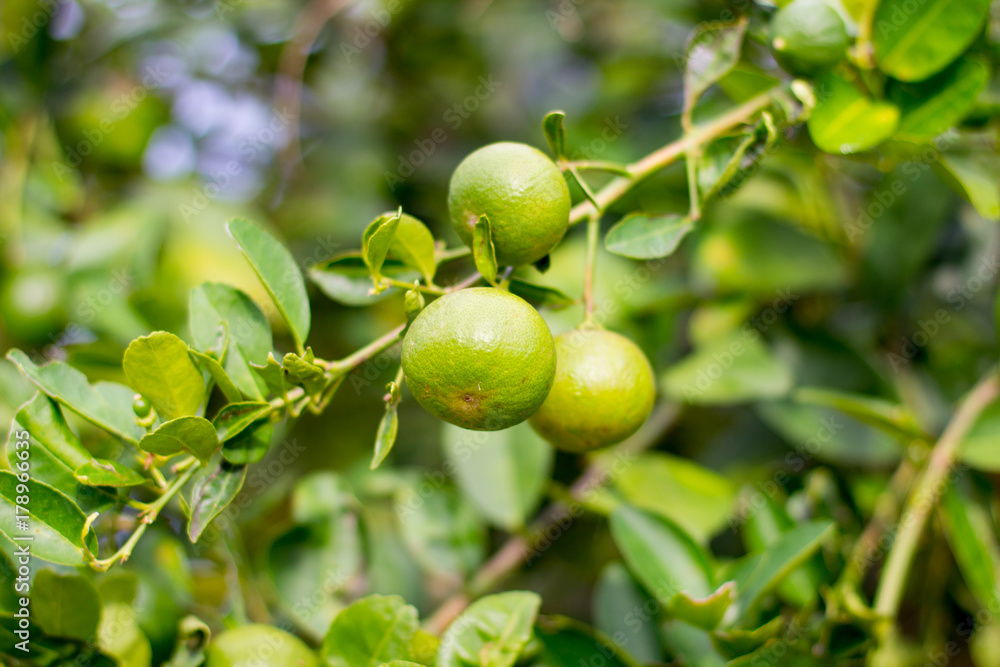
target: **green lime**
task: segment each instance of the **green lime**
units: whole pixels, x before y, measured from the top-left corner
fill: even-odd
[[[206,667],[310,667],[318,667],[319,663],[314,653],[300,640],[294,636],[275,627],[261,624],[252,624],[229,630],[212,639],[206,651]]]
[[[770,21],[771,43],[776,60],[795,74],[811,74],[834,65],[844,57],[849,41],[846,27],[840,15],[823,0],[796,0],[778,11]]]
[[[455,170],[449,185],[448,204],[451,219],[456,231],[466,245],[472,247],[474,224],[485,214],[490,222],[497,262],[500,266],[527,264],[540,260],[561,240],[567,229],[571,204],[570,195],[566,182],[557,166],[542,152],[524,143],[502,142],[485,146],[466,157]]]
[[[66,324],[65,297],[65,284],[60,274],[52,269],[33,268],[15,274],[0,287],[0,322],[9,335],[22,341],[39,340],[49,335],[53,340]]]
[[[489,431],[504,429],[526,420],[542,404],[552,384],[556,363],[554,342],[548,326],[534,308],[518,296],[496,288],[470,288],[443,296],[431,303],[416,317],[405,336],[402,349],[402,364],[408,387],[415,398],[424,408],[441,419],[466,429]]]
[[[529,422],[536,431],[558,449],[571,452],[584,452],[620,442],[639,429],[651,412],[655,397],[655,385],[652,368],[642,351],[629,339],[616,333],[598,329],[578,329],[561,334],[555,339],[557,362],[556,374],[551,391],[542,406],[532,417]]]

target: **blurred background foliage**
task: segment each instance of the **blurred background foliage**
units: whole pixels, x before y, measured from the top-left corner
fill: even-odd
[[[545,146],[539,121],[550,108],[566,110],[570,157],[629,162],[680,135],[683,51],[693,26],[740,10],[767,11],[766,3],[677,0],[504,1],[357,0],[330,17],[338,3],[277,1],[3,0],[0,23],[0,351],[19,346],[37,357],[66,359],[90,378],[122,381],[121,354],[132,339],[153,330],[186,332],[188,294],[205,280],[231,283],[251,294],[269,314],[279,351],[292,349],[287,331],[223,226],[236,215],[260,223],[285,241],[304,269],[358,245],[363,228],[380,213],[401,206],[455,247],[445,199],[449,174],[466,154],[490,141],[513,140]],[[786,399],[788,388],[817,386],[883,398],[906,406],[921,428],[934,433],[946,421],[954,401],[997,361],[993,300],[997,274],[998,228],[982,214],[1000,175],[997,159],[975,167],[985,185],[978,210],[958,195],[953,171],[912,143],[851,157],[822,154],[803,129],[790,131],[741,190],[712,206],[675,256],[645,265],[600,251],[597,300],[607,326],[633,337],[662,374],[664,395],[679,400],[712,358],[724,362],[727,337],[753,327],[764,343],[740,358],[732,381],[686,406],[649,455],[607,492],[676,520],[723,560],[744,553],[739,533],[729,528],[740,489],[762,489],[784,470],[778,500],[793,517],[832,517],[846,534],[859,531],[900,456],[911,455],[899,439],[824,406]],[[395,364],[377,359],[353,375],[326,412],[278,429],[268,458],[251,469],[243,492],[203,543],[187,546],[164,524],[151,531],[128,564],[97,581],[106,603],[131,585],[142,636],[158,661],[172,652],[178,620],[193,612],[215,627],[243,618],[292,618],[299,633],[318,638],[345,601],[364,593],[398,593],[427,614],[511,532],[521,529],[547,495],[576,479],[583,462],[549,450],[525,426],[489,436],[488,453],[440,483],[455,434],[403,396],[400,437],[387,466],[369,473],[372,439]],[[545,613],[563,613],[614,630],[610,599],[643,599],[616,559],[606,520],[587,514],[507,585],[541,592]],[[339,358],[399,323],[399,295],[359,308],[334,303],[312,284],[313,348],[323,358]],[[947,550],[919,563],[913,579],[929,586],[908,630],[919,637],[924,615],[958,619],[975,610],[962,583],[933,577]],[[626,211],[679,212],[687,207],[684,168],[678,163],[650,179],[609,212],[608,225]],[[524,268],[523,275],[580,297],[584,230],[575,229],[554,254],[547,273]],[[950,135],[949,149],[995,144],[999,86],[991,75],[961,133]],[[35,391],[8,360],[0,362],[0,429]],[[699,105],[705,118],[741,98],[739,70]],[[399,509],[428,482],[446,489],[401,521]],[[667,659],[657,642],[640,632],[628,649],[648,661]],[[987,476],[974,478],[991,526],[996,524],[997,497]],[[580,306],[545,314],[556,334],[580,321]],[[98,453],[119,445],[75,419],[87,447]],[[298,610],[334,570],[341,574],[318,603]],[[972,49],[985,63],[996,59],[996,46],[983,36]],[[925,641],[944,641],[954,624],[944,620]],[[767,49],[750,42],[751,59],[769,65]],[[839,425],[826,436],[816,430],[824,417]],[[818,451],[788,458],[820,437]],[[781,595],[816,595],[808,585]],[[699,363],[677,363],[694,349]],[[1000,30],[996,11],[986,34]]]

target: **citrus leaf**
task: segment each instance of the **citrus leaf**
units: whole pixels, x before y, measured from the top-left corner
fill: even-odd
[[[577,667],[590,664],[599,654],[601,667],[641,667],[638,661],[625,651],[616,638],[606,636],[574,619],[561,616],[543,616],[538,619],[535,629],[535,638],[540,644],[545,667]]]
[[[454,620],[443,635],[436,663],[438,667],[468,667],[481,665],[491,667],[511,667],[517,660],[532,635],[532,629],[542,600],[533,592],[513,591],[484,597],[476,601]]]
[[[955,190],[964,196],[976,209],[978,213],[986,219],[995,220],[1000,219],[1000,160],[996,156],[956,152],[943,154],[935,165],[936,171]]]
[[[824,540],[833,533],[835,525],[832,521],[818,520],[798,525],[764,550],[752,553],[735,562],[729,570],[731,579],[736,582],[736,601],[727,613],[726,622],[731,624],[739,621],[750,611],[763,595],[773,589],[777,584],[819,550]]]
[[[223,407],[215,417],[212,423],[218,434],[219,442],[225,442],[236,436],[255,422],[267,416],[274,410],[270,403],[249,401],[229,404]]]
[[[993,403],[983,411],[960,443],[957,457],[959,461],[976,469],[995,473],[1000,471],[1000,449],[996,446],[1000,438],[1000,401]]]
[[[703,598],[696,598],[683,591],[676,594],[667,606],[667,610],[670,615],[697,627],[710,630],[715,629],[721,622],[725,613],[735,598],[735,584],[731,582],[726,582],[711,594]]]
[[[557,159],[565,157],[566,153],[565,135],[564,124],[565,112],[558,110],[547,113],[543,120],[543,131],[550,150]]]
[[[944,489],[939,510],[946,537],[956,561],[969,590],[984,608],[1000,608],[1000,594],[997,589],[1000,582],[1000,546],[996,541],[990,511],[974,499],[965,487],[956,488],[956,484],[947,484]]]
[[[896,131],[899,119],[899,111],[893,104],[872,100],[861,92],[855,85],[832,72],[819,81],[817,91],[818,101],[807,122],[810,135],[817,147],[826,152],[836,154],[848,154],[860,152],[873,148],[887,139]]]
[[[445,425],[442,440],[445,457],[454,471],[457,484],[462,493],[488,522],[509,531],[524,527],[526,519],[541,500],[553,461],[553,450],[526,422],[501,431],[469,431],[449,424]]]
[[[300,269],[290,252],[274,237],[246,220],[234,219],[227,224],[227,229],[252,267],[289,329],[298,347],[302,349],[309,333],[311,318],[308,297]]]
[[[41,569],[35,576],[31,590],[31,616],[45,631],[47,635],[77,639],[86,642],[91,641],[96,633],[101,615],[101,599],[95,586],[87,577],[74,574],[62,575],[47,569]]]
[[[286,382],[302,385],[310,396],[316,397],[326,388],[327,384],[324,368],[315,363],[315,357],[310,347],[302,357],[293,353],[286,354],[282,362]]]
[[[405,660],[410,658],[409,643],[419,626],[417,610],[398,596],[373,595],[354,602],[337,616],[323,640],[322,651],[326,664],[332,667],[375,667],[392,660]]]
[[[607,636],[615,638],[616,642],[631,655],[644,664],[661,662],[663,656],[656,630],[651,624],[631,622],[635,610],[656,604],[638,585],[622,562],[615,561],[606,566],[599,577],[595,590],[592,605],[592,613],[596,627]]]
[[[93,486],[128,487],[141,485],[146,483],[147,479],[134,470],[114,461],[103,459],[94,458],[75,469],[75,477],[80,483]]]
[[[385,261],[396,231],[400,222],[401,210],[390,214],[383,214],[369,224],[363,234],[362,241],[362,257],[378,292],[382,289],[380,283],[382,266]]]
[[[186,416],[162,423],[155,431],[144,436],[139,443],[139,449],[162,456],[171,456],[183,452],[189,453],[204,461],[209,459],[218,448],[220,443],[215,426],[206,419],[196,416]]]
[[[474,261],[477,269],[490,284],[496,285],[497,269],[497,263],[490,224],[486,215],[482,215],[476,223],[473,232],[473,251]]]
[[[246,465],[260,461],[268,451],[274,431],[274,423],[266,420],[261,420],[253,423],[236,435],[225,442],[222,449],[222,456],[230,463],[236,465]]]
[[[793,392],[792,399],[795,403],[835,408],[853,417],[859,421],[876,427],[892,435],[913,438],[929,439],[928,435],[919,427],[913,414],[904,406],[884,399],[815,387],[802,387]]]
[[[678,592],[685,591],[692,597],[701,598],[709,596],[714,590],[710,565],[706,554],[690,537],[675,524],[664,518],[627,505],[621,505],[612,512],[610,519],[611,533],[630,570],[650,593],[662,604],[667,605]]]
[[[15,349],[8,352],[8,357],[21,368],[22,372],[47,395],[97,426],[131,443],[137,443],[144,431],[136,423],[131,407],[131,390],[128,406],[111,405],[96,387],[91,385],[83,373],[59,361],[53,361],[43,366],[36,366],[23,351]]]
[[[30,548],[32,556],[47,561],[63,565],[78,566],[84,563],[82,536],[86,518],[82,511],[73,501],[56,489],[32,478],[27,481],[27,494],[22,493],[18,491],[19,482],[16,475],[7,471],[0,470],[0,531],[15,544],[20,544],[18,537],[31,537]],[[92,553],[97,551],[97,538],[91,529],[87,535],[87,544]],[[17,505],[16,498],[27,495],[30,500],[27,507]],[[18,527],[15,522],[19,519],[28,523],[27,530]]]
[[[246,475],[246,466],[242,465],[235,466],[222,459],[216,466],[206,469],[193,485],[190,501],[190,515],[187,533],[191,542],[196,542],[218,514],[222,512],[233,500],[242,488]]]
[[[412,216],[404,214],[400,218],[396,230],[389,247],[388,255],[419,272],[427,284],[432,284],[437,266],[434,237],[424,223]]]
[[[908,0],[884,0],[878,4],[873,23],[873,42],[876,60],[880,70],[901,81],[920,81],[942,70],[966,50],[981,31],[989,11],[989,0],[925,0],[919,3]]]
[[[371,288],[372,284],[369,270],[360,253],[348,251],[309,269],[309,277],[320,289],[329,298],[341,304],[355,307],[371,305],[397,292],[398,288],[390,287],[376,293]],[[410,283],[420,275],[398,260],[386,259],[381,270],[383,276]]]
[[[557,289],[528,282],[519,278],[511,278],[509,285],[510,292],[522,298],[538,308],[544,307],[556,310],[570,306],[577,302]]]
[[[373,470],[379,467],[391,450],[396,440],[398,429],[398,416],[397,403],[390,402],[379,424],[376,435],[373,457],[369,468]]]
[[[605,244],[608,251],[621,256],[636,259],[646,259],[666,257],[675,252],[683,238],[695,228],[693,222],[687,218],[676,214],[660,215],[650,215],[643,213],[633,213],[626,216],[609,230],[605,238]]]
[[[66,488],[74,482],[73,470],[90,460],[90,454],[69,427],[58,405],[45,394],[38,392],[32,399],[20,407],[12,424],[6,447],[7,459],[12,469],[19,459],[17,441],[27,442],[27,438],[17,437],[21,434],[30,436],[30,460],[32,477],[58,488]]]
[[[433,494],[423,496],[418,490],[408,486],[401,487],[396,495],[395,506],[402,536],[410,551],[424,570],[444,574],[469,574],[480,564],[485,554],[487,533],[474,509],[450,484],[437,488]]]
[[[668,368],[662,377],[662,385],[667,395],[694,404],[727,404],[783,396],[792,388],[792,370],[783,362],[774,356],[758,337],[746,336],[736,333],[719,337],[699,346],[694,352]]]
[[[204,399],[205,389],[202,374],[188,353],[189,347],[175,335],[167,332],[156,332],[132,341],[124,355],[123,368],[131,386],[149,401],[163,420],[169,420],[198,413]]]
[[[702,153],[697,171],[699,189],[704,200],[728,193],[743,184],[776,141],[777,135],[773,120],[766,114],[767,121],[762,121],[751,131],[739,135],[720,138],[710,143]]]
[[[963,59],[927,81],[911,84],[899,84],[891,88],[889,94],[891,101],[899,107],[901,114],[900,122],[896,134],[897,138],[917,141],[930,139],[959,124],[975,103],[978,95],[985,85],[989,77],[988,69],[979,62]]]
[[[226,372],[222,365],[213,357],[193,349],[189,349],[189,353],[195,360],[209,375],[229,402],[237,402],[243,400],[243,395],[236,385]],[[255,393],[259,394],[261,392],[257,391]]]
[[[189,300],[189,323],[195,348],[203,352],[213,349],[216,342],[220,325],[225,325],[229,334],[229,345],[222,365],[233,382],[244,395],[254,398],[263,398],[264,385],[250,370],[249,363],[263,363],[272,347],[272,332],[266,316],[258,305],[246,294],[232,286],[216,283],[206,283],[192,289]]]
[[[684,86],[685,108],[690,111],[695,105],[702,93],[728,73],[739,61],[744,37],[748,23],[744,18],[732,24],[710,23],[699,26],[689,42],[686,50],[685,59]]]

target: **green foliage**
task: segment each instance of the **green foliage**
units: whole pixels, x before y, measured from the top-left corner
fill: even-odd
[[[489,3],[457,9],[430,4],[218,3],[211,12],[154,1],[146,14],[11,1],[0,11],[0,345],[0,423],[10,425],[0,462],[0,648],[3,664],[210,667],[251,662],[346,667],[577,667],[581,665],[922,665],[945,654],[957,663],[992,667],[997,656],[1000,555],[995,472],[1000,472],[995,220],[1000,219],[996,34],[987,0],[806,0],[742,3]],[[557,453],[523,421],[500,431],[468,431],[432,418],[401,366],[398,344],[423,310],[469,286],[538,308],[540,334],[601,326],[630,337],[653,364],[659,395],[651,416],[634,436],[592,455]],[[449,171],[484,144],[495,147],[467,178],[470,195],[448,202]],[[502,344],[479,328],[475,360]],[[448,349],[438,359],[450,363],[469,350]],[[529,146],[545,139],[553,159]]]

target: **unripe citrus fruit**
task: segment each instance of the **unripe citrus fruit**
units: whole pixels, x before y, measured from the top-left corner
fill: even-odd
[[[277,628],[261,624],[252,624],[228,630],[211,640],[206,650],[206,667],[318,667],[319,663],[314,653],[298,638]]]
[[[546,323],[533,307],[516,295],[496,288],[470,288],[440,297],[421,311],[407,331],[402,348],[402,364],[408,387],[418,403],[437,417],[466,429],[492,431],[504,429],[524,421],[542,404],[552,384],[556,363],[553,337]]]
[[[651,412],[655,397],[655,385],[652,368],[642,351],[632,341],[616,333],[598,329],[578,329],[561,334],[555,339],[557,363],[556,374],[551,391],[542,406],[530,419],[531,426],[556,448],[571,452],[584,452],[620,442],[639,429]]]
[[[823,0],[796,0],[777,12],[770,22],[771,43],[775,57],[784,67],[797,74],[811,74],[835,64],[843,58],[849,41],[845,25],[839,14]]]
[[[490,222],[497,262],[500,266],[527,264],[541,259],[561,240],[567,229],[571,204],[569,189],[559,169],[544,153],[526,144],[507,142],[489,144],[470,154],[459,164],[450,181],[448,199],[450,216],[457,233],[467,246],[472,246],[474,225],[485,214]]]

